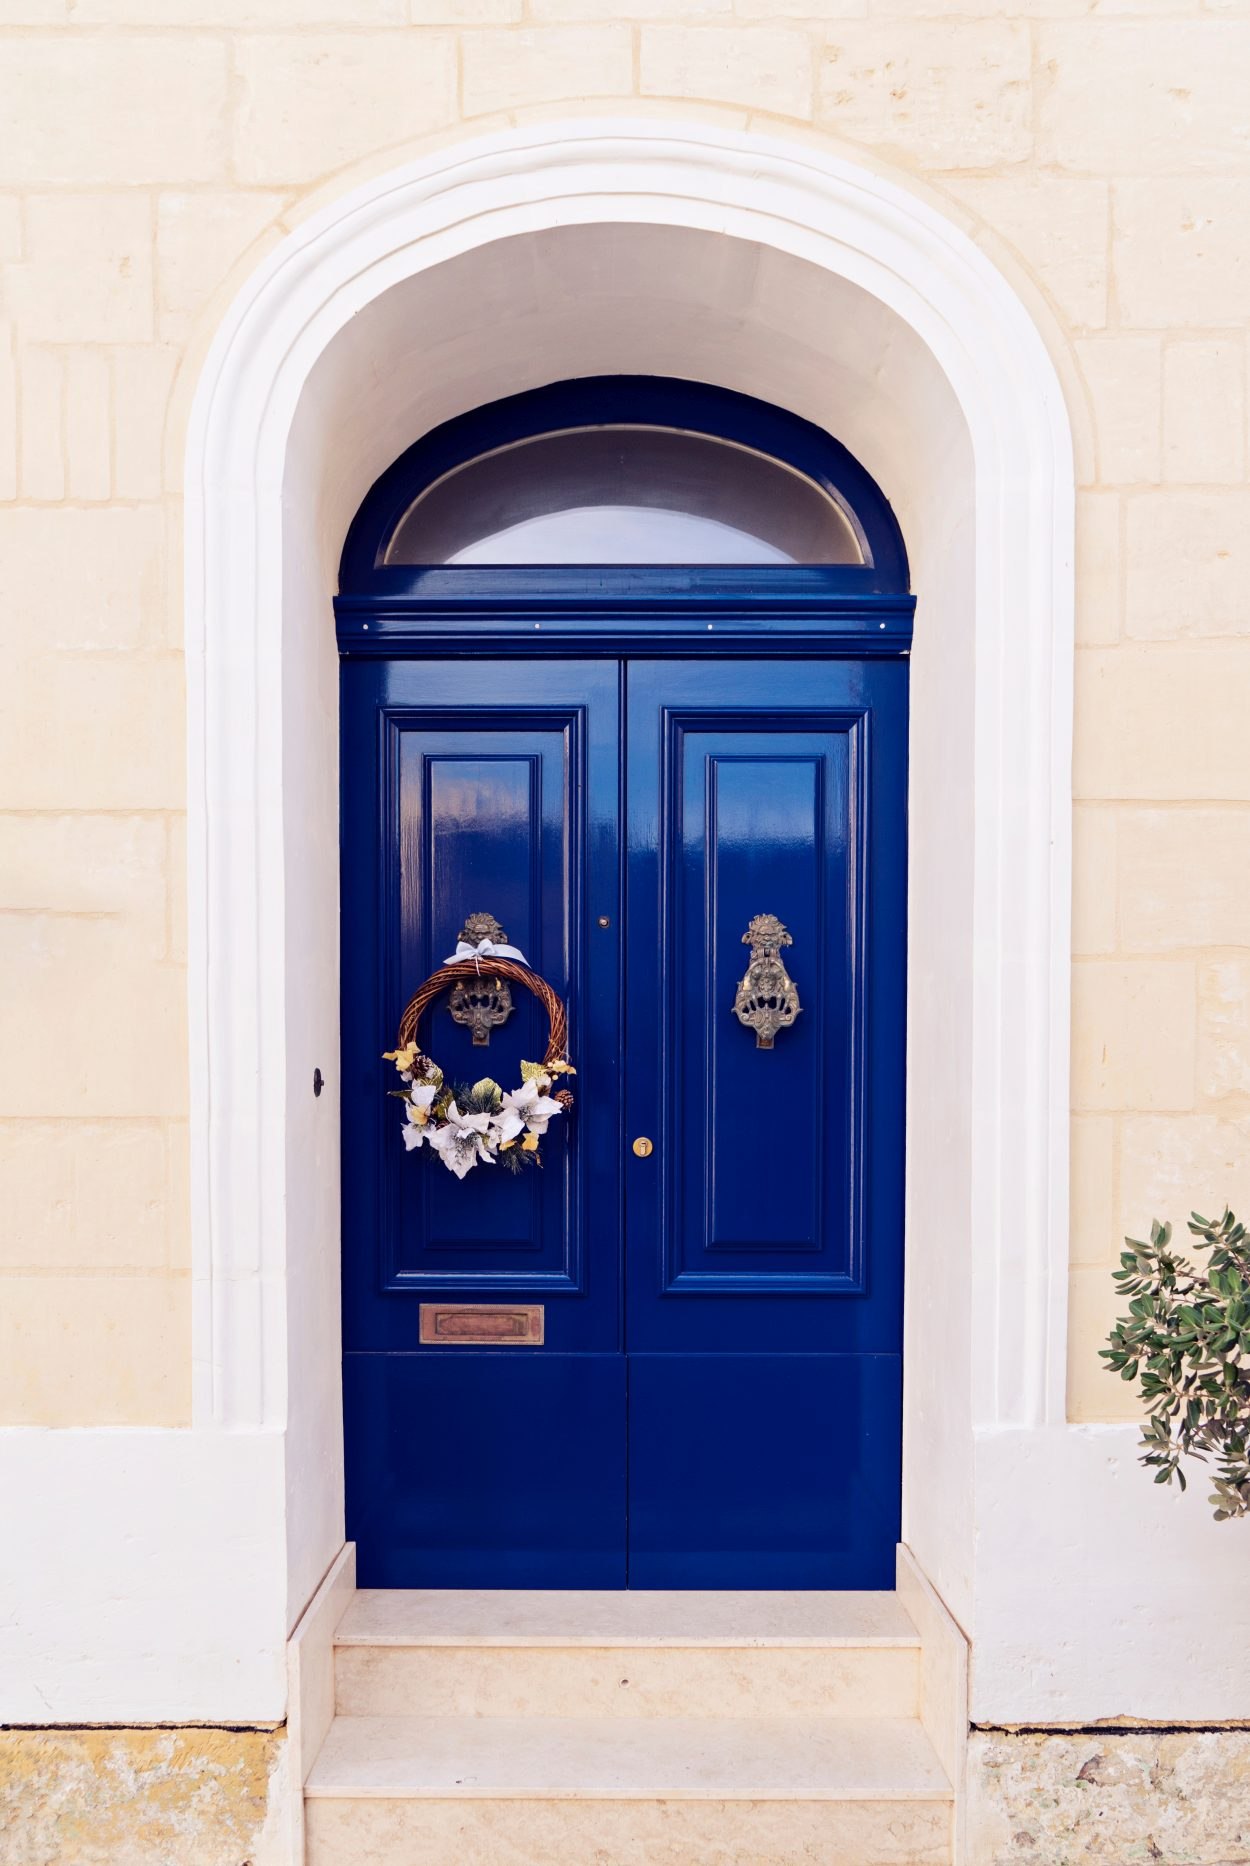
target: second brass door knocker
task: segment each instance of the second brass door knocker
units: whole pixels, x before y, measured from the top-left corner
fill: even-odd
[[[752,919],[741,941],[751,946],[751,961],[737,988],[733,1009],[741,1023],[756,1032],[756,1048],[771,1050],[778,1031],[793,1024],[801,1010],[798,992],[781,957],[781,948],[793,944],[792,937],[777,916],[763,913]]]

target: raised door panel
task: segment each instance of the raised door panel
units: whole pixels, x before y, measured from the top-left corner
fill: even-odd
[[[580,710],[520,720],[503,711],[441,722],[397,709],[384,715],[387,819],[392,825],[400,860],[389,870],[395,898],[386,962],[399,1003],[449,954],[468,912],[490,910],[535,969],[572,1003],[578,983],[570,934],[580,918],[581,784],[569,781],[583,768],[585,724]],[[385,1142],[382,1277],[384,1288],[438,1289],[483,1284],[574,1290],[582,1285],[583,1241],[578,1154],[558,1121],[543,1152],[543,1170],[480,1167],[460,1181],[425,1158],[412,1159]],[[467,1085],[488,1074],[510,1089],[519,1079],[519,1061],[542,1057],[547,1035],[545,1014],[533,995],[514,985],[511,1016],[480,1045],[453,1019],[446,996],[424,1014],[420,1036],[450,1082]]]
[[[708,717],[673,710],[665,720],[670,820],[662,831],[671,951],[663,1042],[671,1080],[665,1149],[665,1287],[670,1291],[847,1291],[860,1287],[862,1255],[852,1133],[859,1063],[857,969],[863,901],[862,712],[831,712],[777,724],[769,714]],[[775,913],[794,942],[782,952],[799,996],[799,1016],[765,1049],[732,1011],[737,987],[752,958],[745,934],[755,916]]]

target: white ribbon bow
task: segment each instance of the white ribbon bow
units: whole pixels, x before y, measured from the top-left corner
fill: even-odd
[[[516,960],[528,966],[526,956],[517,948],[509,944],[493,942],[490,938],[485,938],[475,946],[462,940],[458,941],[454,953],[443,961],[447,964],[473,959],[477,970],[481,972],[481,958],[486,957],[503,957]]]

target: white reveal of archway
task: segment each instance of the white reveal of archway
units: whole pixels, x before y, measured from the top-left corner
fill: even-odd
[[[473,403],[559,376],[617,369],[692,375],[779,401],[831,427],[881,481],[904,523],[920,599],[913,673],[906,1535],[956,1611],[971,1618],[976,1433],[1057,1425],[1063,1418],[1066,1283],[1073,470],[1068,420],[1052,359],[1013,291],[975,245],[919,198],[847,162],[741,133],[649,123],[545,125],[458,147],[370,183],[309,220],[268,259],[237,301],[212,347],[192,414],[186,486],[192,1043],[194,1312],[197,1426],[286,1431],[288,1601],[299,1607],[341,1539],[337,1302],[337,702],[330,597],[342,533],[373,477],[423,429]],[[325,1069],[331,1091],[313,1100],[313,1067]]]

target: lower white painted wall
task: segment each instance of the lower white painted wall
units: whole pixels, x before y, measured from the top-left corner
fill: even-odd
[[[1243,1525],[1215,1523],[1200,1479],[1185,1493],[1159,1486],[1137,1463],[1138,1431],[1129,1425],[1071,1425],[1031,1430],[983,1429],[976,1433],[976,1584],[971,1696],[971,1718],[979,1723],[1091,1723],[1110,1716],[1164,1722],[1215,1722],[1250,1718],[1250,1552]]]
[[[45,1430],[0,1430],[0,1485],[5,1531],[0,1541],[0,1723],[277,1722],[285,1716],[286,1550],[283,1435],[269,1431]]]
[[[273,1722],[286,1715],[285,1642],[299,1609],[287,1618],[286,1448],[279,1432],[13,1430],[0,1432],[0,1495],[6,1500],[6,1534],[0,1547],[0,1723]],[[1250,1605],[1244,1536],[1235,1525],[1215,1525],[1200,1494],[1164,1492],[1136,1465],[1136,1432],[1130,1427],[1067,1427],[979,1432],[971,1717],[981,1723],[1091,1722],[1113,1716],[1172,1722],[1214,1722],[1250,1718]],[[323,1573],[339,1550],[328,1545],[319,1561]]]

